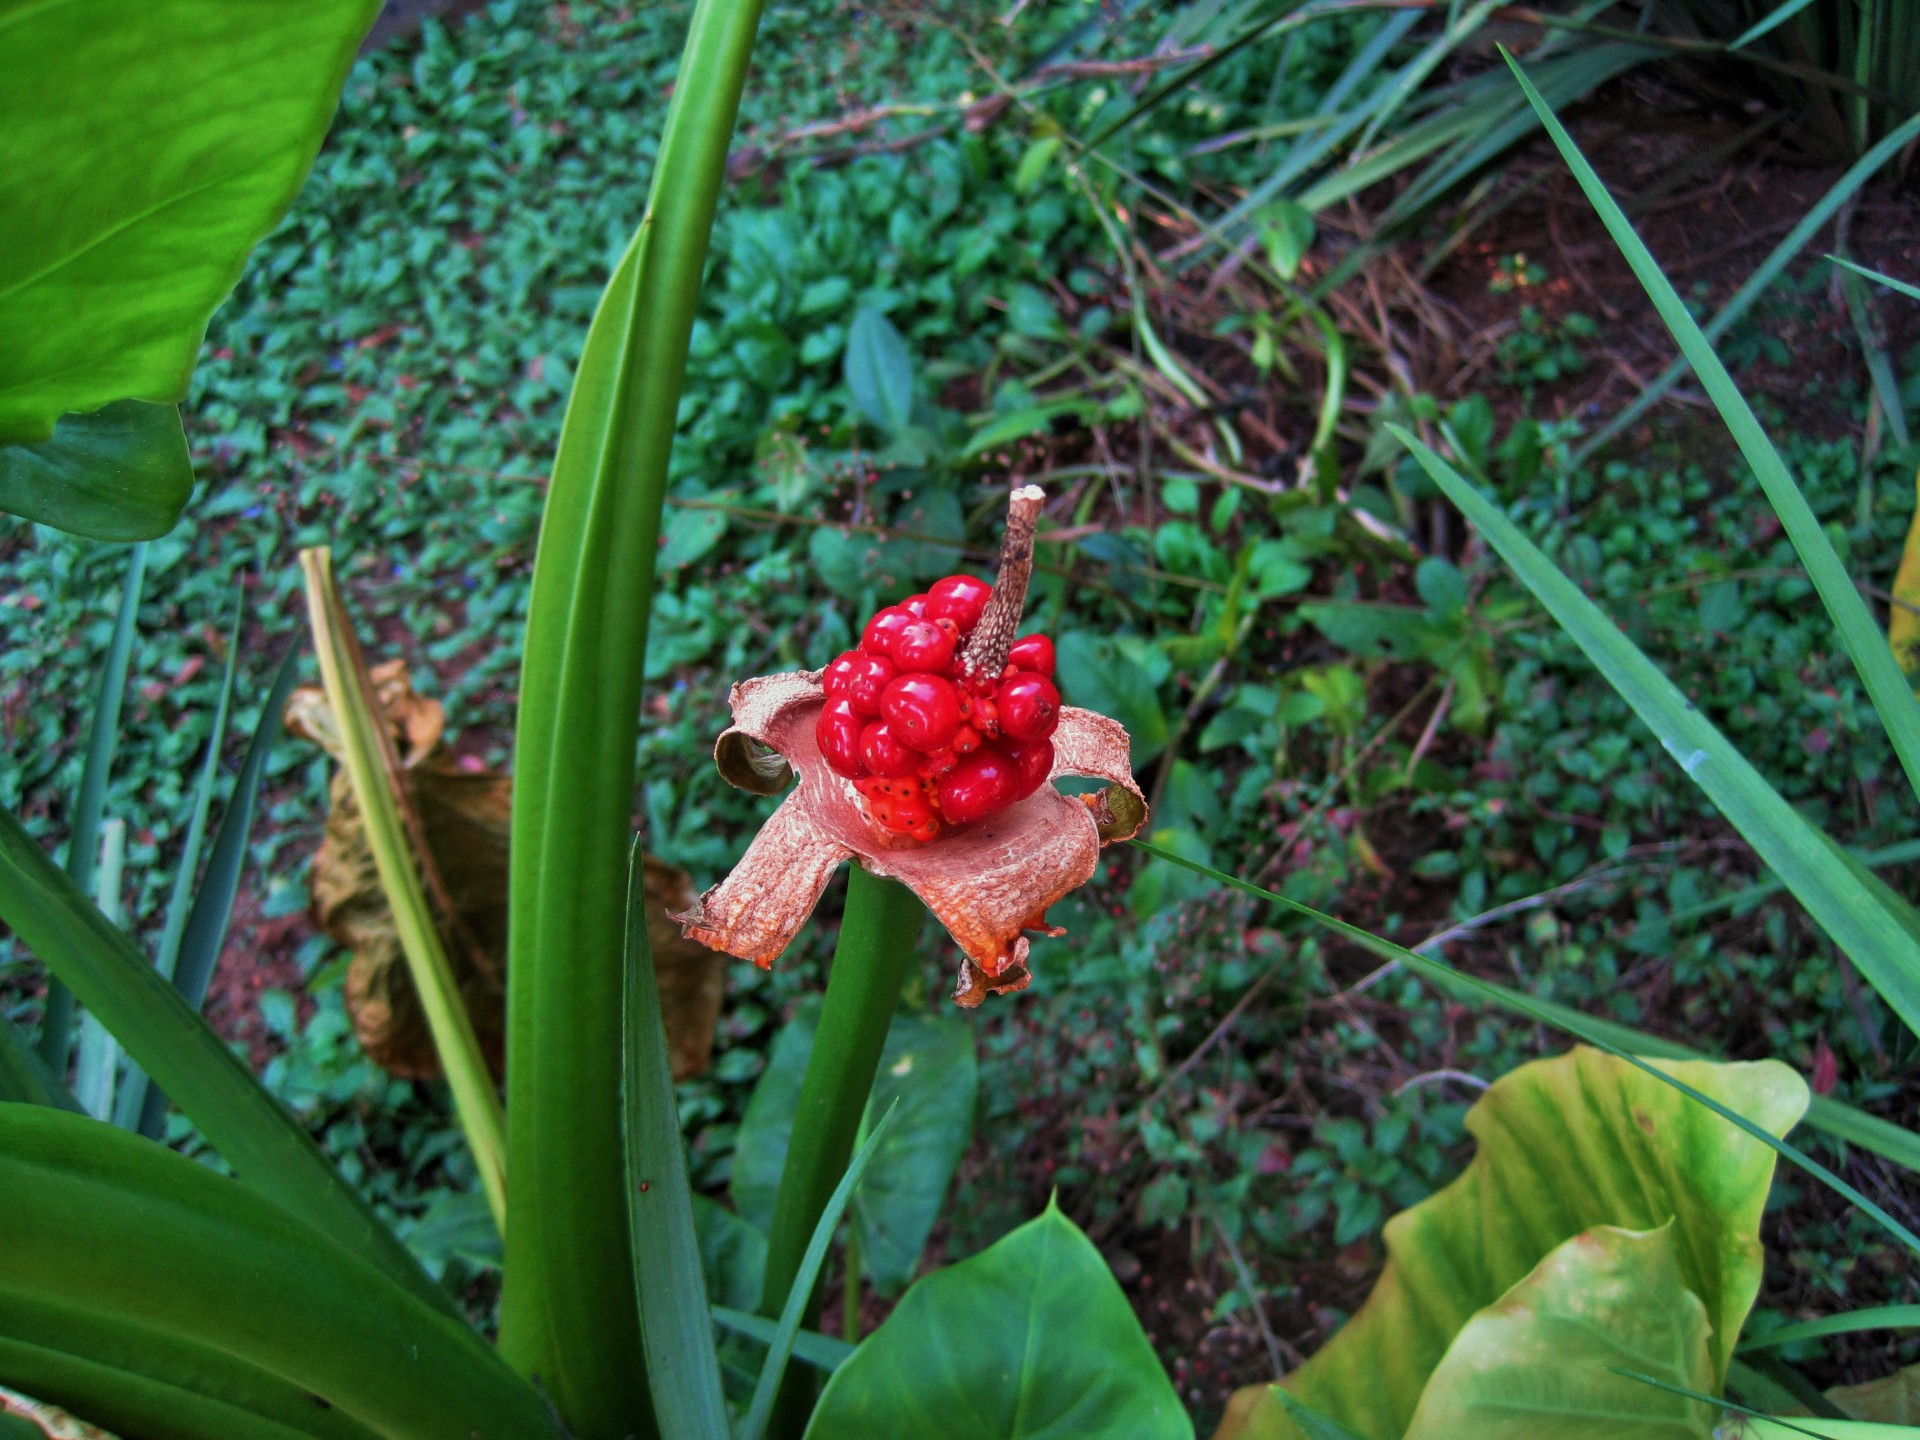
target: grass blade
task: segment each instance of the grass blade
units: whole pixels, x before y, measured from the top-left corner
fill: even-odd
[[[147,559],[147,544],[143,541],[130,548],[128,573],[123,584],[114,627],[91,722],[88,745],[66,853],[66,868],[83,893],[91,891],[106,797],[106,788],[115,751]],[[53,1076],[65,1078],[71,1050],[74,1010],[73,994],[58,977],[49,976],[38,1052]]]
[[[795,1333],[791,1356],[830,1374],[852,1354],[856,1346],[842,1339],[803,1328]],[[771,1344],[778,1331],[777,1323],[759,1315],[715,1305],[710,1307],[713,1319],[722,1326],[763,1344]]]
[[[1743,1341],[1738,1348],[1738,1354],[1760,1351],[1833,1335],[1855,1333],[1868,1330],[1920,1328],[1920,1305],[1905,1304],[1863,1308],[1843,1314],[1783,1326]]]
[[[625,877],[636,771],[634,729],[640,710],[658,534],[691,332],[729,148],[763,0],[700,0],[694,10],[659,150],[646,213],[596,312],[576,374],[546,502],[529,603],[514,764],[508,1000],[509,1167],[539,1180],[520,1189],[508,1210],[500,1320],[500,1347],[517,1369],[549,1376],[555,1403],[580,1434],[652,1434],[628,1229],[620,1106]]]
[[[365,1256],[401,1285],[451,1315],[457,1312],[451,1299],[425,1275],[409,1252],[333,1167],[307,1133],[222,1040],[56,865],[11,812],[0,807],[0,920],[104,1022],[133,1060],[170,1093],[246,1184],[355,1255]]]
[[[1904,1246],[1920,1256],[1920,1237],[1850,1184],[1804,1152],[1618,1044],[1608,1034],[1606,1029],[1563,1007],[1547,1006],[1372,934],[1362,928],[1220,870],[1138,839],[1128,842],[1144,852],[1296,913],[1385,959],[1397,961],[1411,971],[1451,991],[1489,1000],[1568,1034],[1635,1066],[1684,1094],[1763,1143],[1853,1203]]]
[[[1851,321],[1862,350],[1873,392],[1896,445],[1904,448],[1911,442],[1900,387],[1884,344],[1876,332],[1865,282],[1857,273],[1843,273],[1840,278]]]
[[[1907,1025],[1920,1035],[1920,947],[1857,874],[1833,852],[1824,836],[1800,815],[1607,617],[1486,498],[1431,449],[1400,427],[1390,427],[1431,478],[1481,533],[1656,736],[1689,777],[1709,797]]]
[[[1895,129],[1857,160],[1769,253],[1765,259],[1710,320],[1702,332],[1709,341],[1716,341],[1742,318],[1780,274],[1842,206],[1891,160],[1920,134],[1920,114]],[[1573,451],[1573,463],[1578,465],[1633,424],[1663,397],[1689,368],[1684,356],[1673,361],[1627,406]],[[1862,271],[1867,276],[1895,285],[1899,283]]]
[[[1920,300],[1920,287],[1862,266],[1837,256],[1829,255],[1825,257],[1833,263],[1865,279],[1892,289],[1910,299]],[[1920,133],[1920,115],[1916,117],[1894,135],[1906,135],[1909,139],[1913,133]],[[1888,136],[1889,141],[1896,137]]]
[[[298,650],[289,646],[256,724],[230,799],[217,832],[207,868],[186,919],[172,982],[194,1012],[202,1010],[216,962],[223,948],[246,857],[248,835],[268,757],[281,732],[282,714],[297,673]],[[137,1129],[151,1139],[161,1136],[167,1096],[143,1078]]]
[[[642,850],[637,841],[632,847],[629,877],[626,963],[627,986],[624,1091],[628,1204],[635,1268],[636,1297],[656,1419],[663,1435],[683,1440],[728,1440],[728,1417],[712,1327],[665,1033],[650,948]]]
[[[1808,8],[1815,0],[1784,0],[1778,7],[1739,35],[1728,48],[1737,51],[1776,28]]]
[[[1834,548],[1756,417],[1682,301],[1615,202],[1523,70],[1508,56],[1509,64],[1533,108],[1700,379],[1766,493],[1834,623],[1840,643],[1857,670],[1912,787],[1920,793],[1920,706]]]
[[[238,606],[229,632],[228,651],[211,731],[164,920],[162,935],[155,958],[156,971],[171,980],[176,971],[183,936],[189,920],[211,806],[218,779],[238,667],[241,614]],[[125,1129],[140,1129],[150,1087],[146,1075],[130,1063],[113,1121]],[[268,709],[277,715],[278,709],[270,699]],[[276,681],[274,692],[277,696],[282,681]]]
[[[501,1102],[446,954],[420,872],[426,852],[417,829],[405,824],[399,793],[407,783],[390,731],[381,713],[364,657],[333,580],[330,554],[325,548],[308,548],[300,553],[312,631],[324,688],[339,734],[343,763],[406,961],[454,1100],[455,1109],[497,1224],[506,1225],[505,1120]]]
[[[762,1440],[813,1289],[818,1279],[839,1220],[894,1117],[899,1103],[897,1099],[875,1126],[850,1163],[823,1210],[787,1293],[747,1415],[738,1432],[736,1440]]]

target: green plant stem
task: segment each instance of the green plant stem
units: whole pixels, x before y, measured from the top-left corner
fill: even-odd
[[[698,0],[679,69],[645,215],[600,304],[579,365],[546,502],[529,606],[515,756],[510,894],[508,1171],[535,1179],[516,1188],[508,1206],[500,1332],[502,1354],[522,1373],[537,1374],[579,1440],[617,1440],[656,1433],[642,1350],[625,1191],[621,1100],[627,852],[636,775],[635,746],[660,517],[700,282],[762,0]]]
[[[845,914],[828,981],[818,1029],[802,1085],[771,1224],[762,1314],[779,1316],[815,1227],[850,1158],[925,913],[918,899],[899,882],[874,876],[855,863],[851,870]],[[816,1392],[817,1375],[797,1368],[786,1375],[768,1434],[775,1440],[792,1440],[804,1431]],[[816,1288],[804,1311],[806,1328],[817,1330],[821,1296]]]

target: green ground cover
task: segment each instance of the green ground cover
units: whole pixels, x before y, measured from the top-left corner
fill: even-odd
[[[1414,564],[1319,503],[1283,510],[1217,481],[1099,466],[1057,436],[1051,447],[1095,532],[1047,551],[1034,609],[1061,642],[1063,690],[1129,724],[1159,843],[1343,912],[1407,943],[1506,905],[1512,913],[1453,940],[1450,957],[1561,1001],[1728,1053],[1785,1057],[1860,1104],[1911,1108],[1912,1057],[1879,1004],[1790,905],[1693,913],[1757,878],[1751,857],[1563,637],[1479,551]],[[157,924],[219,684],[221,634],[245,596],[244,698],[257,707],[280,649],[302,635],[295,549],[330,543],[363,628],[448,705],[463,753],[504,762],[540,490],[588,314],[641,206],[685,8],[502,4],[361,62],[307,191],[216,318],[187,412],[203,489],[176,532],[154,545],[111,811],[131,822],[129,913]],[[825,660],[848,644],[850,619],[991,539],[1003,478],[993,450],[966,457],[967,434],[1032,407],[1039,376],[1086,377],[1124,327],[1117,260],[1083,195],[1032,158],[1047,121],[1015,114],[984,129],[822,165],[774,160],[740,179],[722,216],[683,404],[675,490],[656,605],[639,811],[651,849],[710,884],[744,849],[764,806],[719,784],[707,757],[729,679]],[[1182,1384],[1202,1405],[1267,1365],[1203,1337],[1216,1324],[1246,1336],[1250,1275],[1304,1350],[1359,1296],[1381,1222],[1454,1173],[1475,1084],[1559,1043],[1529,1026],[1444,1003],[1403,975],[1354,989],[1373,966],[1175,870],[1121,853],[1055,916],[1072,938],[1040,946],[1032,990],[982,1012],[981,1136],[938,1244],[957,1258],[1036,1212],[1052,1186],[1129,1279]],[[1572,467],[1567,425],[1496,427],[1491,408],[1442,398],[1514,513],[1775,781],[1841,838],[1869,849],[1901,842],[1885,743],[1760,494],[1720,441],[1688,429],[1636,459]],[[471,1170],[434,1089],[388,1079],[358,1055],[343,1009],[339,952],[294,924],[325,800],[326,762],[293,741],[276,751],[231,967],[255,944],[280,962],[251,1022],[273,1084],[435,1261],[482,1274],[488,1246]],[[59,837],[125,553],[0,520],[2,802]],[[951,29],[814,3],[773,8],[744,122],[744,146],[877,98],[938,102],[987,89],[966,40],[1012,71],[1070,38],[1069,15],[1006,35],[956,6]],[[1330,26],[1293,44],[1284,71],[1250,50],[1136,130],[1133,162],[1163,187],[1231,189],[1264,164],[1257,147],[1195,155],[1210,136],[1304,114],[1344,60]],[[715,1068],[681,1090],[698,1187],[721,1189],[741,1114],[779,1020],[818,982],[819,927],[770,975],[736,964]],[[1809,435],[1780,437],[1813,504],[1883,580],[1899,550],[1916,454]],[[1767,1298],[1913,1299],[1863,1222],[1781,1183],[1775,1203],[1800,1289]],[[912,356],[914,412],[879,426],[846,378],[851,331],[862,312],[884,313]],[[1521,391],[1580,361],[1580,326],[1548,342],[1523,325],[1500,381]],[[1406,466],[1357,486],[1353,502],[1396,524],[1433,501]],[[1116,92],[1094,80],[1051,93],[1045,114],[1083,126]],[[31,968],[0,950],[0,997],[23,1019],[35,1009]],[[1087,381],[1082,419],[1124,427],[1126,392]],[[919,538],[880,540],[820,522],[873,519]],[[1138,54],[1180,21],[1140,19],[1127,36]],[[941,1004],[945,961],[929,956],[917,1001]]]

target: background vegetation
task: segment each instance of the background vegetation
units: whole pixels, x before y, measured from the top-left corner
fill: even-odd
[[[1320,213],[1317,235],[1273,209],[1223,251],[1211,227],[1271,175],[1384,22],[1327,20],[1237,48],[1125,128],[1124,175],[1064,162],[1242,23],[1232,6],[859,9],[812,0],[769,9],[694,342],[652,633],[639,814],[649,848],[709,884],[739,855],[763,806],[720,785],[707,758],[730,679],[829,659],[878,600],[988,553],[1009,463],[1075,497],[1075,523],[1044,546],[1034,609],[1061,644],[1063,692],[1129,724],[1158,844],[1236,872],[1539,995],[1736,1057],[1785,1057],[1825,1092],[1912,1124],[1917,1084],[1912,1041],[1793,904],[1756,891],[1758,863],[1572,647],[1376,437],[1381,420],[1446,421],[1516,521],[1629,630],[1788,797],[1914,893],[1888,747],[1764,500],[1724,440],[1681,403],[1593,456],[1580,442],[1668,352],[1540,155],[1524,149],[1385,250],[1366,248],[1408,192],[1397,180]],[[330,543],[362,628],[448,705],[460,754],[504,764],[541,486],[591,308],[642,204],[686,7],[499,2],[362,58],[307,190],[217,317],[186,414],[202,488],[178,529],[152,546],[110,813],[129,821],[127,914],[157,929],[214,712],[235,596],[245,597],[235,754],[301,621],[295,550]],[[1056,916],[1072,938],[1039,947],[1033,989],[981,1012],[978,1126],[933,1253],[958,1259],[1039,1211],[1050,1191],[1103,1249],[1196,1414],[1317,1347],[1367,1291],[1383,1222],[1458,1171],[1466,1107],[1489,1080],[1560,1043],[1529,1024],[1465,1007],[1172,866],[1122,852]],[[344,1016],[341,954],[305,924],[307,858],[320,836],[329,763],[291,739],[275,748],[239,910],[210,1009],[420,1252],[487,1310],[497,1245],[439,1087],[390,1079],[360,1056]],[[1878,353],[1913,401],[1912,319],[1891,309],[1860,333],[1824,265],[1806,260],[1722,344],[1764,397],[1802,486],[1856,573],[1890,589],[1919,456],[1865,362]],[[0,797],[51,843],[62,838],[126,552],[1,520]],[[1696,275],[1707,313],[1833,177],[1755,145],[1752,116],[1640,72],[1599,92],[1580,130],[1636,199],[1662,259],[1681,259],[1735,182],[1753,240]],[[1789,1174],[1774,1185],[1763,1311],[1782,1316],[1920,1298],[1907,1267],[1863,1218]],[[780,1026],[815,989],[828,936],[817,926],[772,974],[734,965],[715,1066],[680,1091],[698,1189],[724,1192],[745,1107]],[[1858,255],[1899,274],[1920,270],[1909,182],[1850,211]],[[1882,1334],[1792,1352],[1821,1384],[1879,1376],[1920,1349]],[[1890,1212],[1920,1224],[1913,1186],[1873,1157],[1811,1145]],[[38,1012],[38,969],[0,949],[0,1004],[23,1022]],[[1354,368],[1335,434],[1318,430],[1324,367],[1336,348]],[[1348,261],[1355,272],[1299,325],[1291,287]],[[1705,162],[1676,173],[1645,116],[1665,110]],[[1469,82],[1481,57],[1449,54],[1437,80]],[[931,955],[916,999],[937,1006],[946,978]]]

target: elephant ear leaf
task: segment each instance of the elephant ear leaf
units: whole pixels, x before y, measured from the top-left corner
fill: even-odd
[[[1715,1407],[1677,1392],[1705,1393],[1714,1383],[1706,1308],[1682,1281],[1673,1226],[1640,1232],[1599,1225],[1559,1245],[1501,1299],[1477,1313],[1458,1334],[1426,1386],[1405,1440],[1447,1440],[1464,1435],[1480,1440],[1526,1440],[1549,1433],[1557,1440],[1710,1440],[1718,1417]]]
[[[1283,1382],[1289,1391],[1364,1440],[1402,1440],[1421,1406],[1423,1393],[1463,1332],[1529,1277],[1559,1247],[1599,1226],[1646,1233],[1670,1226],[1672,1258],[1681,1289],[1697,1298],[1707,1326],[1707,1368],[1694,1388],[1716,1393],[1759,1284],[1762,1260],[1758,1226],[1773,1172],[1774,1151],[1657,1077],[1604,1053],[1581,1046],[1564,1056],[1523,1066],[1492,1085],[1466,1118],[1479,1149],[1467,1170],[1443,1190],[1390,1221],[1384,1231],[1388,1262],[1368,1301],[1329,1343]],[[1777,1136],[1798,1121],[1809,1099],[1803,1080],[1779,1063],[1660,1062],[1657,1067]],[[1215,1440],[1297,1440],[1301,1432],[1263,1385],[1238,1392]]]
[[[1192,1425],[1120,1286],[1091,1241],[1052,1204],[1047,1211],[976,1256],[934,1272],[911,1287],[890,1317],[834,1372],[806,1431],[806,1440],[913,1440],[935,1434],[947,1440],[1060,1440],[1064,1437],[1123,1436],[1130,1440],[1192,1440]]]
[[[193,474],[178,409],[174,405],[121,400],[89,414],[62,416],[49,440],[0,446],[0,510],[98,540],[123,542],[157,538],[172,528],[191,491]]]
[[[190,480],[177,415],[209,317],[233,286],[252,247],[276,225],[300,188],[325,135],[356,48],[379,7],[375,0],[66,0],[0,8],[0,294],[0,508],[106,539],[146,538],[164,531],[183,505]]]

